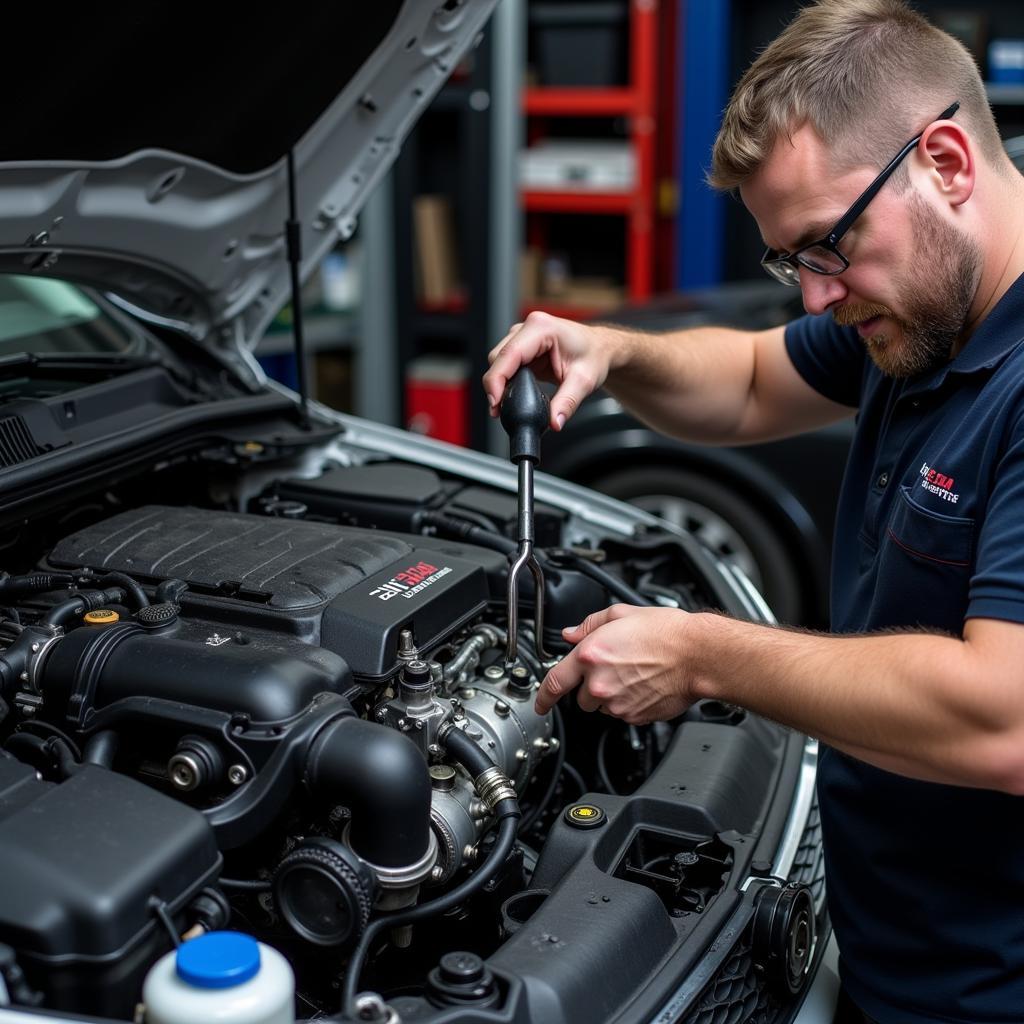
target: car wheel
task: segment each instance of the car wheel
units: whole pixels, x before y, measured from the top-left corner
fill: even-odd
[[[597,490],[635,505],[694,535],[724,561],[742,570],[765,597],[780,622],[798,623],[802,620],[804,601],[799,577],[783,539],[773,525],[744,498],[731,488],[716,481],[682,469],[645,467],[615,473],[589,483]]]

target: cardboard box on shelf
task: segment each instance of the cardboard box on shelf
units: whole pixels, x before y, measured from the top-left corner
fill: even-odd
[[[453,213],[450,200],[443,195],[420,195],[413,199],[413,211],[416,277],[419,298],[428,303],[444,303],[460,290],[460,283]]]
[[[535,302],[540,296],[542,290],[541,273],[542,252],[539,248],[530,246],[523,250],[520,255],[520,303],[526,303]]]
[[[604,311],[618,307],[624,303],[626,296],[625,288],[621,285],[615,284],[611,279],[599,278],[576,277],[569,279],[564,290],[558,296],[560,302],[577,308]]]
[[[349,350],[322,351],[316,354],[314,365],[314,394],[317,400],[332,408],[342,412],[354,412],[353,365],[353,353]]]

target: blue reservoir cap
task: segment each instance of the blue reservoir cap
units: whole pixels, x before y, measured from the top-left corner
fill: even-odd
[[[186,942],[178,948],[176,956],[176,973],[182,980],[196,987],[210,989],[229,988],[243,983],[256,975],[260,967],[260,952],[258,942],[249,935],[232,931],[214,931]]]

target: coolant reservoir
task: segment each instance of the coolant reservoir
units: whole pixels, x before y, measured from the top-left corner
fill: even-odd
[[[146,1024],[196,1024],[202,1020],[222,1024],[294,1024],[294,976],[288,961],[275,949],[239,932],[219,931],[208,933],[182,944],[176,951],[166,954],[148,971],[143,988]]]

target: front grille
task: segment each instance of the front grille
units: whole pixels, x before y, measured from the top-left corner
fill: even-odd
[[[813,798],[806,825],[787,881],[806,884],[811,891],[814,900],[816,915],[820,917],[825,895],[824,862],[820,819],[816,792]]]
[[[736,944],[731,954],[706,988],[688,1015],[682,1019],[681,1024],[773,1024],[781,1007],[767,986],[765,976],[756,970],[753,960],[751,940],[752,927],[748,926]]]
[[[775,1024],[788,1018],[791,1011],[789,1002],[783,1002],[774,994],[764,974],[755,967],[752,950],[752,925],[747,925],[729,956],[705,987],[687,1015],[678,1024]],[[818,925],[823,925],[825,890],[820,818],[815,794],[788,881],[806,884],[813,895]]]
[[[0,420],[0,467],[6,468],[31,459],[43,451],[35,442],[29,430],[22,417],[18,416],[11,416]]]

